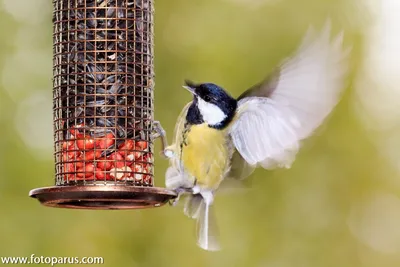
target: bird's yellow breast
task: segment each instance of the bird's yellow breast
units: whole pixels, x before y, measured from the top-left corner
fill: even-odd
[[[199,186],[211,189],[217,188],[220,182],[221,182],[229,168],[231,153],[228,143],[226,131],[211,128],[206,124],[202,124],[198,125],[194,125],[187,129],[183,137],[182,149],[181,154],[183,164],[187,172],[194,176]]]

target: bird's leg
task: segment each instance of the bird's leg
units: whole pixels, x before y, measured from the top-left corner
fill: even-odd
[[[178,195],[177,196],[174,200],[169,202],[170,205],[172,206],[176,206],[176,205],[179,201],[181,196],[186,193],[187,194],[189,194],[193,192],[191,188],[179,187],[175,189],[174,188],[174,192]]]
[[[177,197],[171,201],[170,200],[170,205],[172,206],[176,206],[180,199],[181,195],[183,195],[186,191],[183,189],[179,188],[175,190],[174,190],[177,195]]]
[[[152,137],[152,141],[153,140],[160,137],[161,139],[161,146],[162,146],[160,155],[167,159],[173,157],[173,151],[169,149],[167,149],[168,144],[166,134],[166,132],[161,125],[162,124],[158,121],[154,121],[153,126],[153,130],[154,132],[151,137]]]

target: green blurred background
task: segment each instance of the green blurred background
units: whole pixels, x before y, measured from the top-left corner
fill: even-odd
[[[0,0],[0,256],[103,256],[106,266],[166,266],[337,267],[400,267],[400,180],[397,161],[399,154],[387,140],[386,131],[372,127],[381,121],[377,114],[372,121],[366,100],[379,98],[371,89],[388,88],[388,83],[377,81],[366,82],[372,75],[368,73],[369,33],[379,20],[379,9],[361,0],[156,0],[155,30],[156,100],[155,118],[160,120],[171,137],[175,121],[181,109],[191,96],[181,88],[184,78],[218,83],[237,96],[248,87],[261,80],[284,58],[294,51],[310,23],[320,28],[328,16],[332,18],[334,33],[344,28],[346,45],[353,45],[352,62],[348,90],[332,115],[316,135],[306,141],[292,169],[271,171],[257,170],[250,180],[252,190],[218,196],[215,203],[223,248],[222,252],[212,253],[200,250],[195,243],[195,223],[183,215],[181,209],[165,206],[161,208],[137,211],[94,211],[45,208],[27,196],[32,188],[53,185],[52,100],[52,30],[51,19],[52,5],[50,0]],[[156,157],[156,185],[163,186],[167,162]],[[390,140],[397,140],[393,129]],[[382,149],[382,142],[392,150]],[[377,103],[387,108],[387,102]],[[390,98],[394,93],[385,91]],[[383,0],[375,3],[378,7]]]

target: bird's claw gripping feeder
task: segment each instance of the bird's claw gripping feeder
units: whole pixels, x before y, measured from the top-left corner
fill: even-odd
[[[160,123],[154,122],[153,113],[154,66],[153,61],[153,0],[53,0],[54,9],[53,18],[53,54],[53,97],[56,184],[52,187],[35,189],[30,192],[30,196],[36,198],[45,206],[72,208],[97,209],[131,209],[161,206],[176,196],[174,192],[161,188],[154,187],[153,164],[153,139],[164,135]]]

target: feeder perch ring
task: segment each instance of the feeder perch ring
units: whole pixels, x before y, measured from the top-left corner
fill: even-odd
[[[125,187],[108,185],[106,186],[101,186],[96,185],[92,186],[72,186],[60,187],[58,186],[35,189],[30,192],[30,196],[38,199],[44,206],[63,208],[86,209],[107,209],[111,210],[132,209],[138,209],[156,207],[164,205],[172,198],[176,197],[175,193],[162,188],[148,187]]]
[[[154,150],[153,143],[157,124],[154,120],[154,16],[154,0],[53,0],[53,109],[55,160],[55,186],[31,190],[30,196],[38,199],[42,204],[53,207],[97,209],[133,209],[160,206],[176,196],[174,192],[161,188],[154,187]]]

